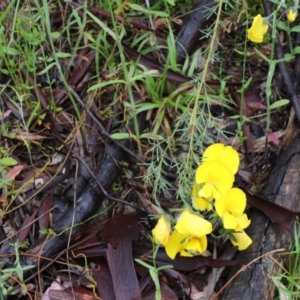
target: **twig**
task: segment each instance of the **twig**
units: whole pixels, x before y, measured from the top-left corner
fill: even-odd
[[[142,211],[148,213],[147,211],[142,208],[128,202],[124,200],[111,196],[102,185],[94,173],[89,167],[87,163],[74,151],[70,148],[68,146],[59,136],[55,136],[55,138],[59,140],[59,141],[64,147],[68,148],[69,151],[83,164],[90,174],[91,176],[96,182],[101,191],[106,198],[112,201],[121,203],[125,205],[130,206],[136,209],[137,210]],[[123,145],[116,144],[122,148],[122,149],[126,149],[131,152],[131,151],[126,148]],[[124,148],[123,148],[120,146],[123,146]]]
[[[277,249],[266,253],[260,256],[259,256],[251,261],[251,262],[246,265],[245,265],[231,278],[228,281],[220,290],[217,294],[213,295],[210,300],[214,300],[218,299],[219,296],[230,283],[242,272],[249,267],[255,262],[260,259],[266,256],[268,256],[275,253],[280,252],[286,251],[285,247],[280,249]]]
[[[110,136],[103,126],[94,115],[91,111],[84,103],[74,89],[70,86],[68,86],[69,89],[71,93],[75,99],[82,107],[96,124],[99,128],[100,130],[100,134],[106,137],[112,141],[119,147],[127,153],[132,157],[136,159],[138,162],[145,163],[145,161],[136,155],[134,152],[127,148],[125,146],[118,142]]]

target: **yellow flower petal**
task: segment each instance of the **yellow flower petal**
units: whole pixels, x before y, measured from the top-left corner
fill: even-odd
[[[237,151],[230,146],[226,146],[220,143],[215,143],[217,144],[213,144],[206,149],[203,154],[203,162],[216,161],[228,167],[233,174],[237,172],[240,160],[239,161],[239,156]]]
[[[218,199],[216,199],[215,206],[217,214],[221,217],[222,217],[225,211],[229,211],[236,214],[241,215],[243,214],[246,207],[246,196],[244,192],[241,189],[237,188],[232,188],[222,198]]]
[[[256,43],[260,43],[263,41],[263,37],[265,33],[266,33],[268,29],[268,25],[264,23],[264,18],[259,14],[256,16],[255,16],[251,27],[248,30],[248,39]]]
[[[188,257],[193,257],[193,254],[190,253],[184,250],[182,250],[179,252],[181,256]]]
[[[171,228],[170,223],[163,215],[158,221],[158,222],[154,229],[152,230],[152,234],[154,239],[157,244],[161,244],[165,246],[167,244],[170,234]]]
[[[179,217],[176,225],[175,228],[179,233],[188,235],[200,238],[212,232],[212,224],[203,218],[192,212],[188,210],[184,210]]]
[[[235,232],[231,234],[234,236],[237,241],[230,239],[232,244],[235,246],[237,246],[240,251],[244,250],[249,247],[252,243],[252,241],[250,237],[243,231],[239,232]]]
[[[170,236],[167,244],[165,248],[167,254],[171,259],[175,258],[177,253],[180,253],[181,256],[193,256],[192,253],[195,252],[203,253],[206,250],[207,246],[207,240],[206,236],[202,236],[201,238],[193,237],[187,234],[182,234],[180,233],[176,230],[174,230],[172,234]]]
[[[222,218],[224,214],[228,209],[227,206],[227,202],[224,201],[223,198],[219,198],[215,200],[215,205],[216,213]]]
[[[201,211],[208,210],[208,211],[212,210],[212,205],[210,201],[204,198],[198,196],[198,189],[196,185],[194,184],[192,191],[192,203],[194,208],[199,210]]]
[[[185,235],[182,235],[175,230],[172,234],[166,247],[166,252],[168,256],[172,259],[174,259],[175,258],[177,253],[179,252],[181,256],[191,257],[196,252],[202,253],[206,251],[207,245],[207,240],[206,236],[200,237],[202,238],[194,238],[196,237],[189,238]]]
[[[222,155],[222,151],[223,151],[225,147],[223,144],[219,143],[216,143],[211,145],[204,151],[203,156],[203,162],[212,161],[218,161],[220,160]]]
[[[198,195],[202,197],[206,198],[210,197],[215,198],[216,195],[216,198],[220,198],[221,196],[221,194],[217,191],[216,190],[213,183],[209,182],[206,182],[203,187],[199,190]]]
[[[245,193],[241,190],[237,188],[233,188],[222,198],[216,199],[215,204],[215,208],[218,215],[222,218],[223,222],[224,228],[228,229],[232,229],[238,231],[246,228],[250,225],[250,221],[244,213],[246,206],[246,197]]]
[[[207,240],[206,236],[204,236],[200,238],[191,238],[186,245],[185,248],[187,251],[196,252],[202,253],[206,251],[207,245]]]
[[[293,8],[289,9],[289,10],[287,14],[287,18],[289,22],[294,22],[296,20],[297,14],[297,10]]]
[[[236,229],[237,227],[237,223],[236,219],[232,214],[227,211],[225,211],[225,213],[223,215],[223,224],[225,229]]]
[[[236,226],[235,231],[239,231],[244,229],[248,227],[249,226],[251,222],[248,218],[246,214],[241,215],[243,216],[235,216],[237,224],[237,228]]]
[[[234,175],[229,168],[215,161],[209,162],[204,162],[197,168],[195,177],[197,185],[204,184],[203,188],[199,192],[199,197],[209,198],[213,198],[217,199],[226,194],[231,188],[233,184],[234,180]]]
[[[165,249],[168,256],[172,259],[174,259],[177,253],[183,250],[188,241],[187,239],[189,235],[184,234],[180,234],[177,230],[174,230],[170,236],[168,240],[168,242],[165,246]]]

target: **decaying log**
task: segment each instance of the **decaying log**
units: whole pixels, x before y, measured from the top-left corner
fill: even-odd
[[[300,211],[300,135],[297,135],[290,145],[281,154],[272,171],[263,192],[263,197],[268,200],[286,208],[296,211]],[[248,268],[239,274],[222,294],[220,299],[225,300],[250,300],[254,299],[269,300],[274,298],[275,286],[270,277],[281,271],[278,264],[276,264],[275,259],[279,264],[283,264],[283,256],[275,254],[272,259],[267,255],[255,262]],[[291,249],[293,237],[286,231],[270,221],[264,214],[254,209],[253,208],[249,215],[251,219],[251,225],[246,231],[253,240],[253,244],[246,250],[241,252],[237,255],[237,259],[244,259],[246,265],[259,256],[274,250],[282,248]],[[241,267],[233,267],[230,277],[234,276]]]

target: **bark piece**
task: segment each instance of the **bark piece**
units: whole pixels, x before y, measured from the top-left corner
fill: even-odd
[[[177,34],[177,42],[176,46],[177,62],[182,63],[186,56],[186,54],[190,55],[195,48],[201,36],[200,30],[204,28],[205,25],[208,21],[209,11],[216,3],[212,0],[200,0],[195,3],[192,9],[185,17],[183,20],[183,24],[180,28]]]
[[[112,280],[111,275],[106,265],[105,261],[99,258],[95,258],[90,260],[93,261],[95,265],[92,270],[93,275],[97,283],[97,287],[99,295],[100,295],[103,300],[115,300],[115,297],[113,289],[113,284]]]
[[[296,211],[300,211],[300,188],[299,184],[300,178],[300,135],[298,135],[281,155],[271,173],[263,192],[263,197],[268,200],[291,210]],[[223,300],[229,300],[241,299],[241,294],[243,300],[250,300],[254,299],[267,300],[274,298],[275,287],[270,277],[276,274],[279,270],[278,263],[266,256],[254,263],[247,269],[239,274],[220,297]],[[247,232],[253,241],[252,246],[237,255],[237,259],[244,259],[246,264],[259,256],[276,249],[284,248],[290,249],[292,245],[292,236],[285,230],[278,225],[273,223],[261,212],[254,210],[248,215],[251,219],[251,224]],[[273,256],[280,264],[283,263],[283,257],[276,254]],[[231,277],[240,269],[234,267],[231,273]]]
[[[141,229],[140,223],[138,225],[137,214],[128,214],[126,215],[118,215],[108,221],[104,229],[103,234],[102,241],[108,244],[107,255],[107,259],[111,275],[116,299],[121,300],[133,299],[138,300],[142,300],[139,284],[134,266],[132,254],[132,240],[137,240]]]

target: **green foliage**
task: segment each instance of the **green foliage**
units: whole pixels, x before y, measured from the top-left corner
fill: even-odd
[[[17,164],[17,161],[11,157],[9,157],[9,151],[0,146],[0,186],[3,188],[10,185],[10,181],[6,178],[6,171],[7,167],[11,167]]]
[[[155,249],[153,253],[153,266],[147,263],[140,259],[135,259],[135,261],[149,270],[149,273],[155,285],[156,292],[155,293],[155,300],[159,300],[162,299],[161,291],[160,287],[159,272],[165,269],[169,269],[173,267],[172,265],[167,265],[159,267],[156,266],[156,262],[155,261],[158,249],[159,249],[159,246],[157,246],[153,249]]]
[[[287,266],[281,266],[282,269],[281,272],[271,277],[278,290],[280,296],[279,300],[284,298],[292,300],[300,299],[299,284],[300,286],[300,236],[299,223],[296,223],[295,228],[294,241],[294,245],[293,249],[289,252],[282,254],[282,257],[287,264]]]
[[[13,244],[15,251],[15,259],[14,266],[10,268],[1,269],[0,270],[0,300],[4,300],[7,295],[13,295],[19,293],[20,291],[25,295],[27,291],[26,285],[24,283],[23,275],[24,271],[32,269],[34,266],[29,265],[27,266],[22,266],[20,263],[19,250],[21,245],[19,245],[17,241]],[[17,276],[17,281],[20,286],[16,290],[14,285],[8,283],[8,280],[11,279],[16,278]],[[16,279],[12,282],[16,283]],[[0,263],[0,268],[1,268],[1,261]]]

